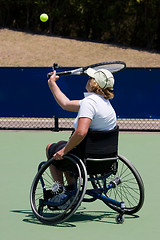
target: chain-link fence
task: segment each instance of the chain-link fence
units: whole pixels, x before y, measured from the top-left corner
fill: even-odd
[[[21,130],[32,130],[30,129],[37,130],[51,130],[55,131],[66,130],[72,130],[73,128],[73,123],[74,119],[72,118],[21,118],[7,118],[1,117],[0,120],[0,129]],[[118,119],[117,122],[121,131],[160,131],[160,119]]]

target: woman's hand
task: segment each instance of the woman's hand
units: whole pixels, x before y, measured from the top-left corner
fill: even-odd
[[[60,77],[56,75],[56,71],[53,71],[55,72],[51,72],[53,73],[49,79],[48,81],[48,85],[50,86],[54,83],[52,82],[56,82],[59,78]]]
[[[62,160],[63,159],[65,147],[63,148],[54,154],[53,156],[55,160]]]

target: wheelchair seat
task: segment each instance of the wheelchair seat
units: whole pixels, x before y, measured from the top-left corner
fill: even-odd
[[[84,158],[83,160],[85,164],[87,169],[87,173],[90,174],[106,173],[106,169],[109,171],[113,170],[114,173],[116,170],[117,162],[118,146],[119,126],[117,125],[113,130],[105,131],[97,131],[89,130],[85,140],[84,154]]]

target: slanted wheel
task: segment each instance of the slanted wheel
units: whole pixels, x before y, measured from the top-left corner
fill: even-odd
[[[118,182],[115,188],[110,189],[106,194],[107,196],[120,202],[124,202],[125,203],[125,207],[123,211],[124,214],[133,214],[137,212],[141,209],[142,206],[144,201],[144,186],[141,177],[136,169],[128,159],[121,155],[119,155],[117,161],[118,165],[117,166],[117,172],[114,174],[116,175],[112,174],[107,178],[105,179],[104,177],[99,174],[98,177],[101,177],[101,179],[93,181],[92,182],[93,187],[96,188],[102,188],[106,185],[113,181],[117,182],[118,178]],[[108,206],[114,210],[120,213],[122,213],[122,209],[109,203],[107,203]]]
[[[35,177],[32,184],[30,194],[30,201],[32,210],[35,215],[41,222],[49,224],[55,224],[60,223],[68,219],[77,209],[81,203],[86,190],[87,176],[84,164],[81,160],[77,161],[77,158],[73,155],[68,155],[61,161],[57,161],[52,158],[48,161],[42,165]],[[68,172],[74,179],[75,190],[63,192],[57,194],[53,193],[53,189],[55,190],[57,186],[51,174],[50,167],[54,166],[58,167],[57,163],[63,166],[61,170]],[[68,185],[66,179],[64,174],[64,185]]]

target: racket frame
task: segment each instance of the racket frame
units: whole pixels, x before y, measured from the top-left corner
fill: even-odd
[[[109,70],[113,73],[115,73],[121,71],[126,67],[126,63],[122,61],[108,61],[106,62],[102,62],[86,66],[87,67],[80,67],[72,70],[60,72],[57,72],[58,77],[59,76],[70,75],[79,75],[86,74],[85,71],[89,68],[94,68],[102,66],[102,69],[104,65],[112,65],[116,64],[118,65],[122,65],[122,67],[118,69],[113,71],[111,70]],[[53,71],[59,68],[58,64],[56,63],[54,63],[53,66]],[[53,73],[48,73],[47,76],[49,79]]]

